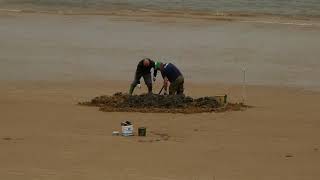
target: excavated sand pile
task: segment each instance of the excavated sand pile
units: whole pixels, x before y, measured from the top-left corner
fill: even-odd
[[[132,96],[118,92],[111,96],[101,96],[93,98],[90,102],[79,102],[80,105],[94,106],[99,107],[101,111],[112,112],[139,112],[152,113],[156,112],[163,113],[190,113],[213,112],[220,112],[234,110],[242,110],[248,107],[240,103],[229,103],[225,105],[219,104],[217,100],[213,97],[208,97],[194,98],[187,96],[182,95],[168,96],[154,94],[132,95]]]

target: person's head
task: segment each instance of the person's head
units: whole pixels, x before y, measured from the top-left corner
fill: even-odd
[[[147,58],[143,60],[143,64],[146,68],[147,67],[150,65],[150,59]]]
[[[163,68],[163,63],[159,61],[158,61],[156,62],[155,63],[155,69],[157,70],[161,70],[162,66]]]

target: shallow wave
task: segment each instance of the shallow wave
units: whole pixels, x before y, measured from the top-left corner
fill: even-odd
[[[144,8],[147,9],[170,10],[177,10],[215,12],[222,12],[226,13],[235,12],[245,14],[269,14],[289,16],[313,16],[320,17],[320,5],[319,0],[242,0],[167,0],[0,0],[1,7],[10,7],[36,9],[46,10],[59,9],[70,9],[79,8],[95,10],[108,9],[127,9],[131,10]]]
[[[235,21],[245,23],[275,24],[283,25],[304,26],[318,28],[320,28],[320,16],[316,17],[304,16],[292,16],[256,13],[248,13],[228,12],[230,13],[218,12],[215,13],[211,12],[197,11],[165,10],[143,9],[136,10],[120,9],[105,9],[101,10],[83,9],[68,9],[64,8],[50,9],[26,9],[10,8],[6,9],[4,8],[0,8],[0,12],[27,13],[35,13],[37,14],[42,13],[49,14],[72,15],[95,15],[116,16],[126,18],[133,18],[137,21],[140,21],[143,17],[142,21],[155,21],[151,18],[159,18],[159,20],[166,17],[167,22],[171,22],[167,18],[179,18],[196,20],[215,21]]]

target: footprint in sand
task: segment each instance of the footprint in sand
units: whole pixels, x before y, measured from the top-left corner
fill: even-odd
[[[7,141],[13,141],[14,143],[19,140],[23,140],[23,138],[13,138],[9,137],[5,137],[3,138],[2,139],[2,140]]]
[[[1,139],[8,141],[12,140],[12,138],[8,137],[6,137]]]
[[[286,158],[290,158],[295,157],[291,154],[286,154],[285,156]]]

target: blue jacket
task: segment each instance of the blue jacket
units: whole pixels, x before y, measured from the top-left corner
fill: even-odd
[[[170,83],[174,82],[179,76],[182,76],[182,74],[178,68],[174,65],[171,63],[166,63],[165,65],[164,63],[164,67],[162,71],[161,69],[162,78],[167,77]]]

